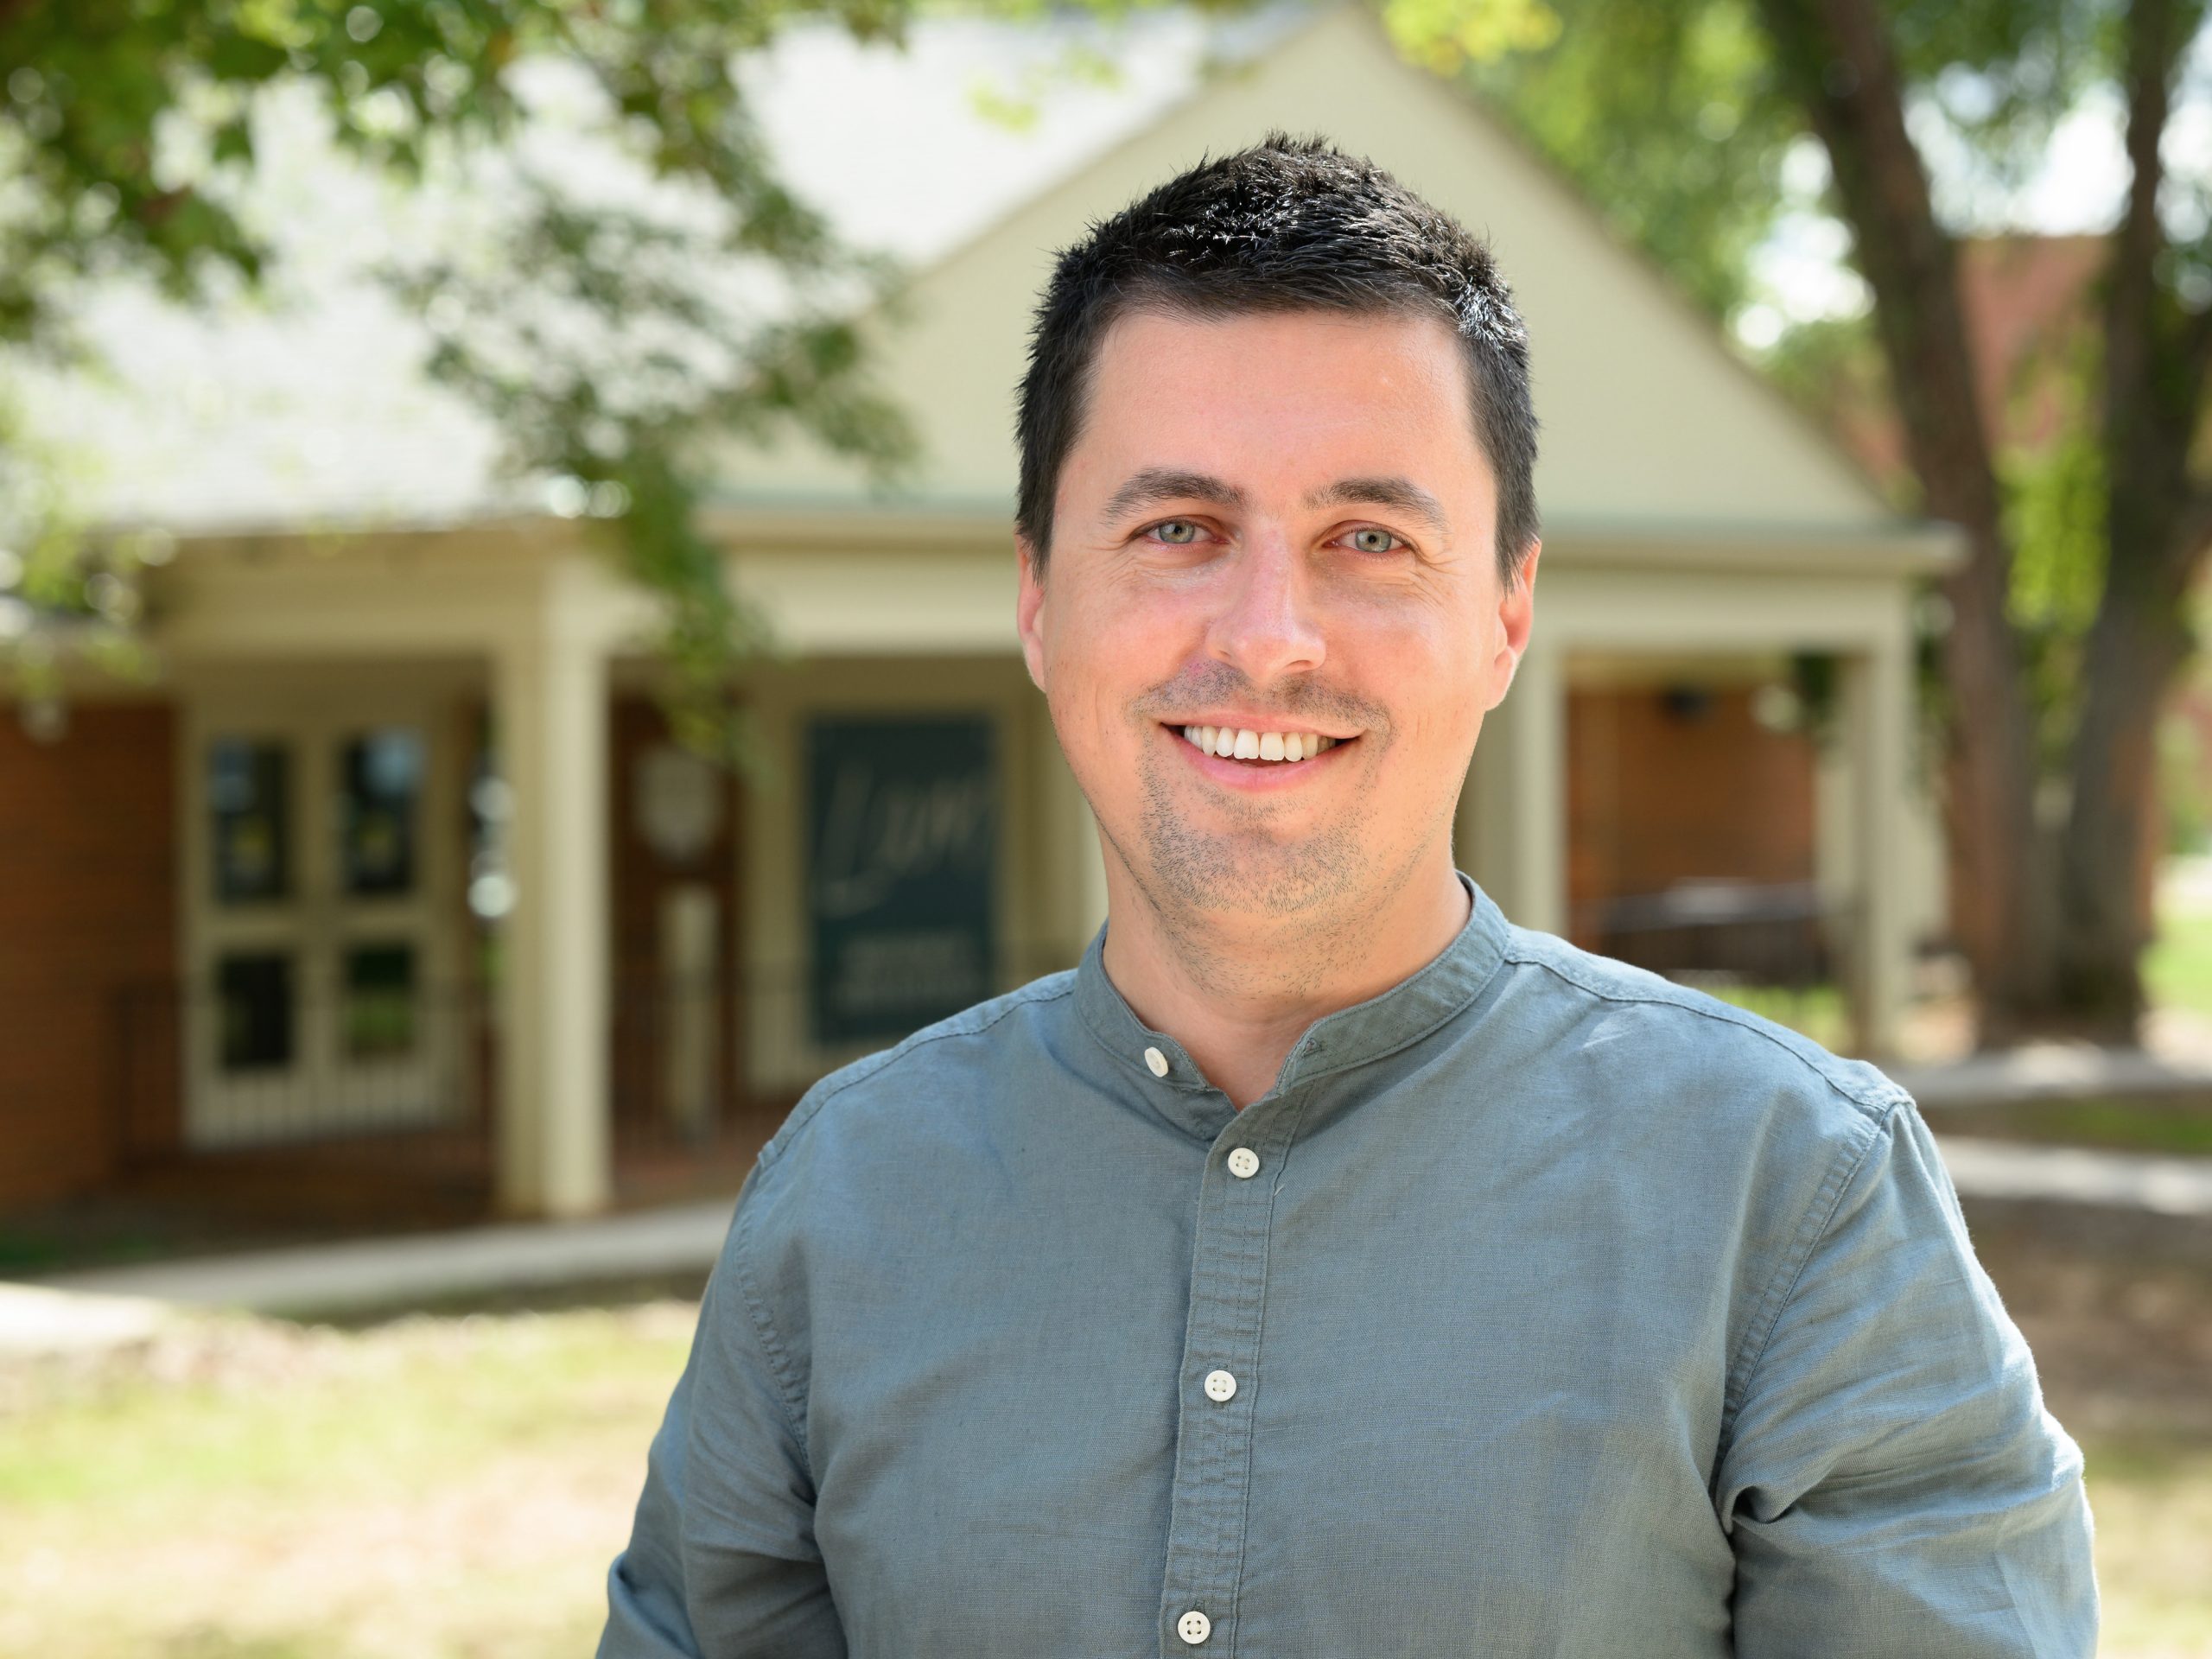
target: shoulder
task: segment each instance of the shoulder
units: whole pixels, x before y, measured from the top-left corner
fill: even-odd
[[[1836,1054],[1797,1032],[1712,995],[1626,963],[1584,950],[1551,934],[1512,926],[1504,943],[1500,996],[1558,1062],[1630,1070],[1659,1088],[1685,1084],[1705,1089],[1732,1087],[1792,1096],[1834,1113],[1850,1124],[1875,1128],[1910,1098],[1900,1086],[1871,1064]]]
[[[831,1134],[891,1111],[905,1121],[948,1098],[975,1098],[975,1085],[995,1074],[1020,1069],[1024,1053],[1051,1046],[1047,1027],[1056,1023],[1074,988],[1075,974],[1071,969],[1043,977],[918,1030],[891,1048],[855,1061],[829,1074],[808,1090],[760,1155],[763,1167],[771,1166],[823,1134]]]

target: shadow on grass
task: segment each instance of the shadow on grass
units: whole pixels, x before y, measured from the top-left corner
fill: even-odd
[[[698,1301],[709,1276],[702,1271],[648,1275],[632,1275],[433,1298],[420,1298],[384,1305],[295,1312],[279,1322],[290,1325],[322,1326],[349,1332],[367,1332],[404,1320],[426,1318],[461,1319],[474,1315],[496,1317],[626,1307],[666,1300]]]
[[[200,1626],[171,1635],[160,1643],[157,1659],[320,1659],[326,1649],[324,1644],[309,1637],[239,1636],[217,1628]]]
[[[2056,1099],[1948,1105],[1922,1105],[1922,1115],[1937,1133],[2107,1150],[2193,1156],[2212,1156],[2212,1096],[2192,1095]]]

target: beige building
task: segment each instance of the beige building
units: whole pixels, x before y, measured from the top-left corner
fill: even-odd
[[[44,1043],[0,1045],[0,1205],[36,1203],[162,1172],[173,1182],[246,1166],[296,1192],[359,1189],[417,1145],[448,1147],[460,1183],[509,1211],[574,1214],[735,1171],[797,1092],[827,1068],[977,996],[1072,961],[1104,913],[1095,835],[1020,661],[1013,622],[1011,404],[1031,305],[1053,249],[1173,170],[1277,128],[1325,130],[1491,238],[1529,321],[1544,444],[1537,485],[1547,526],[1535,643],[1478,752],[1460,817],[1460,858],[1514,920],[1636,955],[1637,937],[1784,937],[1847,993],[1862,1047],[1890,1046],[1917,934],[1937,916],[1930,840],[1911,780],[1912,583],[1953,556],[1948,531],[1900,518],[1571,193],[1465,97],[1400,60],[1356,9],[1249,29],[1219,77],[1138,75],[1027,136],[948,112],[946,65],[1006,33],[949,24],[902,60],[816,40],[797,48],[784,96],[859,95],[968,160],[870,180],[873,212],[918,265],[901,321],[880,329],[885,387],[919,417],[926,458],[892,497],[819,455],[735,456],[710,518],[736,587],[770,624],[779,652],[745,687],[772,765],[741,787],[676,751],[651,711],[652,603],[614,578],[577,522],[474,495],[428,418],[379,451],[396,524],[328,531],[347,502],[241,510],[211,460],[199,500],[166,513],[180,549],[147,592],[155,686],[76,685],[66,734],[0,736],[0,820],[23,853],[0,881],[0,1007],[38,1012]],[[1835,738],[1817,746],[1790,719],[1793,658],[1833,668]],[[1145,64],[1186,60],[1200,26],[1171,17],[1131,48]],[[792,149],[794,177],[834,191],[839,158]]]

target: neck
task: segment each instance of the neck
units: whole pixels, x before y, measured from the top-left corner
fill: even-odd
[[[1328,1014],[1370,999],[1409,976],[1440,954],[1467,921],[1471,902],[1453,868],[1448,844],[1419,856],[1383,893],[1369,892],[1323,914],[1289,916],[1169,912],[1154,903],[1109,843],[1104,848],[1109,918],[1103,963],[1116,988],[1145,1025],[1174,1036],[1204,1073],[1240,1110],[1272,1088],[1285,1058],[1310,1025]]]

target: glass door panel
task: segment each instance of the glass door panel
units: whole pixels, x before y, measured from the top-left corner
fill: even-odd
[[[397,1130],[442,1122],[462,1109],[461,1018],[453,993],[459,928],[460,830],[448,849],[429,834],[433,826],[457,823],[458,779],[446,776],[455,747],[425,700],[304,694],[296,699],[264,697],[251,712],[205,711],[190,722],[186,840],[192,887],[187,907],[187,1136],[194,1145],[240,1144]]]
[[[435,1122],[456,1103],[454,1090],[440,1085],[452,1076],[451,1019],[438,1020],[424,970],[436,923],[422,870],[429,758],[429,730],[423,724],[397,721],[341,730],[328,740],[334,840],[332,901],[334,1014],[327,1059],[330,1090],[338,1108],[350,1118],[376,1127],[403,1127]]]

